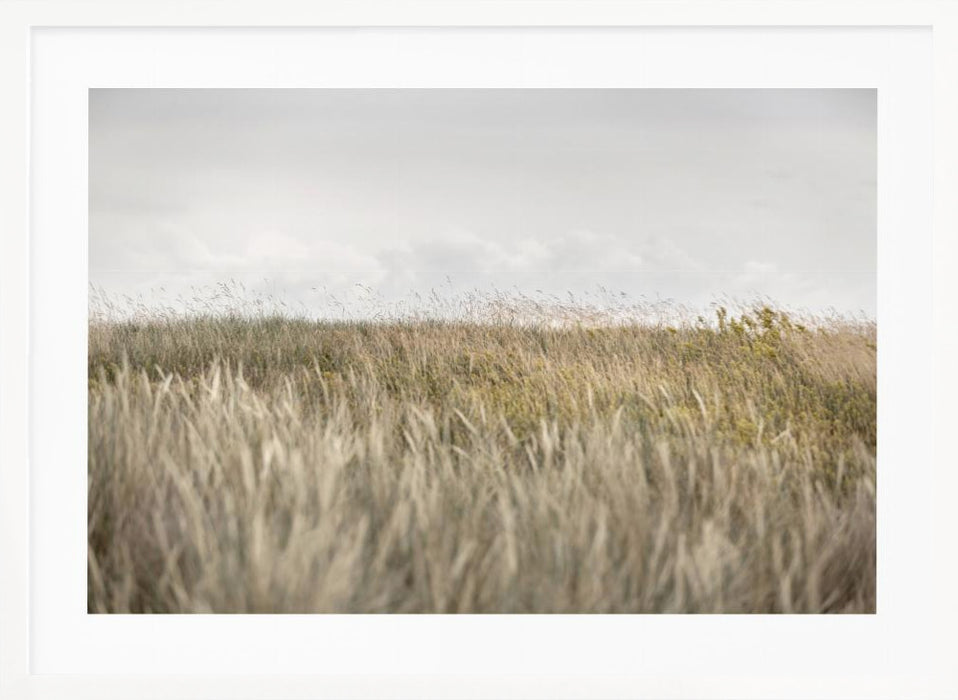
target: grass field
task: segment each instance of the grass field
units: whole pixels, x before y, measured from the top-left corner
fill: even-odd
[[[714,612],[875,612],[876,333],[874,323],[813,319],[801,327],[773,309],[761,308],[678,325],[563,325],[435,321],[323,323],[279,317],[200,316],[134,321],[91,321],[89,332],[89,611],[94,612],[489,612],[493,613]]]

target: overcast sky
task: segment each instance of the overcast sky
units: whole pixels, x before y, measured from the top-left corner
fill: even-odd
[[[99,89],[90,91],[90,282],[113,294],[142,295],[147,303],[231,279],[319,310],[329,293],[350,300],[362,284],[392,301],[431,290],[518,290],[531,294],[581,295],[601,287],[639,299],[669,298],[699,307],[721,297],[768,296],[787,306],[875,314],[876,279],[876,94],[874,90],[193,90]]]

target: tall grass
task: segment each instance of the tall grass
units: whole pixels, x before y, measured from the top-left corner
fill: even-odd
[[[768,307],[683,324],[562,324],[436,320],[321,322],[278,316],[198,315],[91,322],[89,330],[89,611],[94,612],[875,612],[876,345],[874,324],[836,320],[800,325]]]

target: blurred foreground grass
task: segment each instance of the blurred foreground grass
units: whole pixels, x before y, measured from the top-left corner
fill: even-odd
[[[874,324],[833,320],[801,326],[769,307],[697,323],[593,326],[437,321],[327,323],[279,317],[202,316],[89,324],[89,610],[102,612],[875,612],[876,334]]]

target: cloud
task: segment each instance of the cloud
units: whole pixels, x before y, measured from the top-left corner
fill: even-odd
[[[196,288],[212,289],[226,279],[242,285],[252,295],[269,296],[318,315],[363,315],[399,305],[413,307],[434,290],[445,296],[498,291],[535,297],[586,298],[599,293],[623,294],[632,301],[670,299],[700,307],[723,298],[746,300],[762,297],[803,308],[822,309],[831,306],[835,289],[859,309],[870,311],[869,271],[839,276],[790,270],[775,262],[753,258],[727,270],[701,259],[666,235],[628,238],[581,229],[567,231],[548,238],[522,237],[511,240],[490,240],[462,227],[445,233],[376,247],[362,242],[337,241],[270,230],[249,235],[232,251],[214,252],[205,240],[185,230],[168,230],[165,235],[151,239],[151,247],[138,249],[130,268],[99,272],[100,283],[109,288],[119,287],[157,298],[156,288],[163,286],[163,300],[197,295]]]
[[[700,305],[720,295],[762,293],[792,304],[875,309],[875,91],[813,90],[469,90],[111,91],[91,92],[90,280],[121,293],[144,293],[154,286],[181,290],[234,278],[253,288],[310,300],[320,289],[341,297],[361,285],[394,300],[438,288],[454,291],[498,289],[580,294],[600,288]]]
[[[409,241],[403,245],[379,251],[377,257],[385,273],[382,285],[388,294],[400,294],[410,290],[423,291],[442,286],[462,291],[469,289],[518,289],[523,291],[542,290],[558,294],[619,286],[634,287],[634,280],[647,266],[635,243],[585,230],[570,231],[547,238],[522,237],[512,240],[492,240],[460,228],[443,235]]]

